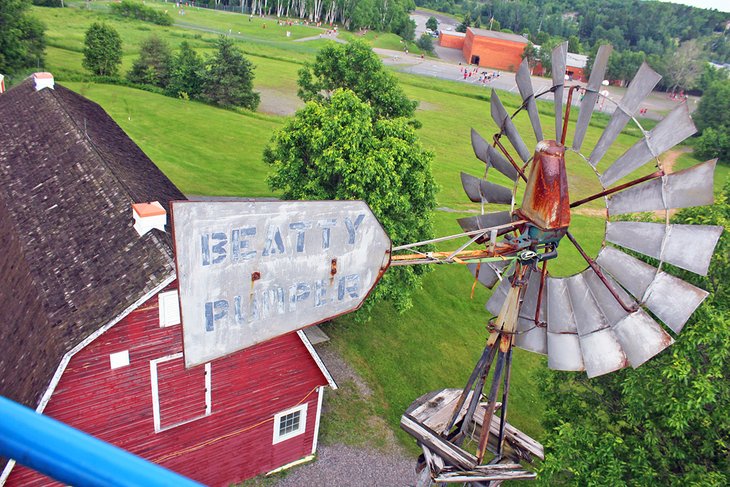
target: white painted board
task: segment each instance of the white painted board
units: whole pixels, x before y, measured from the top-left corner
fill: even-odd
[[[175,250],[182,319],[185,363],[187,367],[199,365],[270,339],[355,310],[360,306],[389,264],[391,241],[364,201],[255,201],[231,202],[178,201],[171,204]]]

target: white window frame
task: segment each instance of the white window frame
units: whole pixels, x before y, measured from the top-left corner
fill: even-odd
[[[150,361],[150,370],[152,393],[154,431],[157,433],[164,431],[201,419],[210,415],[212,410],[211,403],[211,366],[210,362],[204,364],[205,370],[205,396],[206,408],[205,413],[196,417],[177,423],[163,427],[161,425],[159,395],[158,381],[157,364],[184,357],[182,353],[178,353],[155,359]]]
[[[272,444],[276,444],[305,433],[306,429],[308,403],[303,404],[278,413],[274,417],[273,440]],[[281,419],[285,416],[296,412],[300,412],[300,420],[298,429],[283,435],[279,435]]]
[[[172,291],[163,292],[158,294],[159,322],[161,327],[173,326],[181,323],[178,290],[170,290]],[[169,321],[166,318],[167,312],[173,310],[176,312],[173,319]]]

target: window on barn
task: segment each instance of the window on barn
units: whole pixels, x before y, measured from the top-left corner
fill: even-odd
[[[178,293],[177,289],[172,291],[165,292],[158,294],[160,326],[163,327],[180,324],[180,313],[178,297]]]
[[[304,404],[276,414],[274,418],[273,444],[295,437],[305,432],[306,426],[307,404]]]
[[[210,363],[186,369],[182,353],[178,353],[150,361],[154,431],[161,432],[203,418],[211,414],[211,367]]]

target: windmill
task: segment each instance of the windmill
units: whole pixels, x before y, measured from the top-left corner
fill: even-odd
[[[394,248],[391,265],[465,262],[478,282],[489,288],[496,288],[485,307],[493,316],[484,350],[463,390],[436,391],[417,400],[402,417],[401,424],[423,447],[421,485],[442,482],[471,482],[481,485],[493,481],[535,477],[517,462],[541,454],[541,447],[506,423],[513,346],[546,355],[549,369],[584,372],[592,378],[630,366],[638,367],[673,343],[669,329],[677,335],[708,293],[661,270],[665,262],[704,276],[723,227],[670,224],[670,210],[712,204],[715,159],[678,172],[667,172],[659,156],[696,132],[686,104],[679,105],[649,132],[633,117],[661,77],[643,63],[619,103],[600,92],[612,47],[600,46],[584,94],[570,144],[567,140],[571,101],[580,86],[565,86],[567,42],[552,51],[552,87],[536,95],[525,60],[515,78],[523,104],[510,116],[494,90],[491,94],[490,113],[499,130],[489,142],[472,129],[471,140],[476,157],[485,164],[483,178],[461,173],[462,186],[471,201],[482,205],[482,214],[457,220],[469,241],[454,252],[396,253],[417,248],[424,242]],[[596,259],[590,257],[571,230],[571,215],[583,205],[604,200],[605,237]],[[567,168],[574,163],[588,164],[602,189],[577,201],[570,198]],[[547,266],[566,245],[573,245],[587,265],[583,271],[568,277],[553,276]],[[591,117],[599,100],[616,106],[610,121],[588,155],[582,152]],[[630,120],[638,127],[643,137],[615,160],[605,157]],[[550,95],[554,98],[555,140],[545,138],[535,99]],[[534,153],[528,149],[529,139],[520,135],[512,118],[526,111],[536,143]],[[642,212],[663,212],[663,223],[630,220],[624,216]],[[494,182],[495,172],[512,182],[512,188]],[[477,446],[473,455],[462,446],[471,437]],[[484,212],[486,204],[504,205],[503,211]],[[656,262],[655,267],[630,254],[645,254]],[[484,464],[487,448],[495,454],[494,459]],[[466,250],[470,244],[484,244],[480,250]],[[655,170],[645,170],[651,161],[656,164]],[[480,433],[470,436],[478,422]],[[568,155],[578,161],[565,164]],[[502,385],[501,404],[496,400]],[[485,391],[491,370],[491,383]]]

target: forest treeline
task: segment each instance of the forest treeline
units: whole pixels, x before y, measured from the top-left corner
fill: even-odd
[[[665,58],[686,42],[696,40],[707,60],[719,63],[730,63],[730,32],[726,27],[730,19],[730,13],[656,1],[626,0],[416,0],[417,5],[464,17],[464,22],[476,27],[506,30],[525,35],[535,44],[542,45],[556,38],[566,40],[572,37],[576,40],[570,47],[580,53],[589,55],[597,49],[597,44],[610,43],[619,56],[636,57],[635,53],[642,53],[641,58]]]

